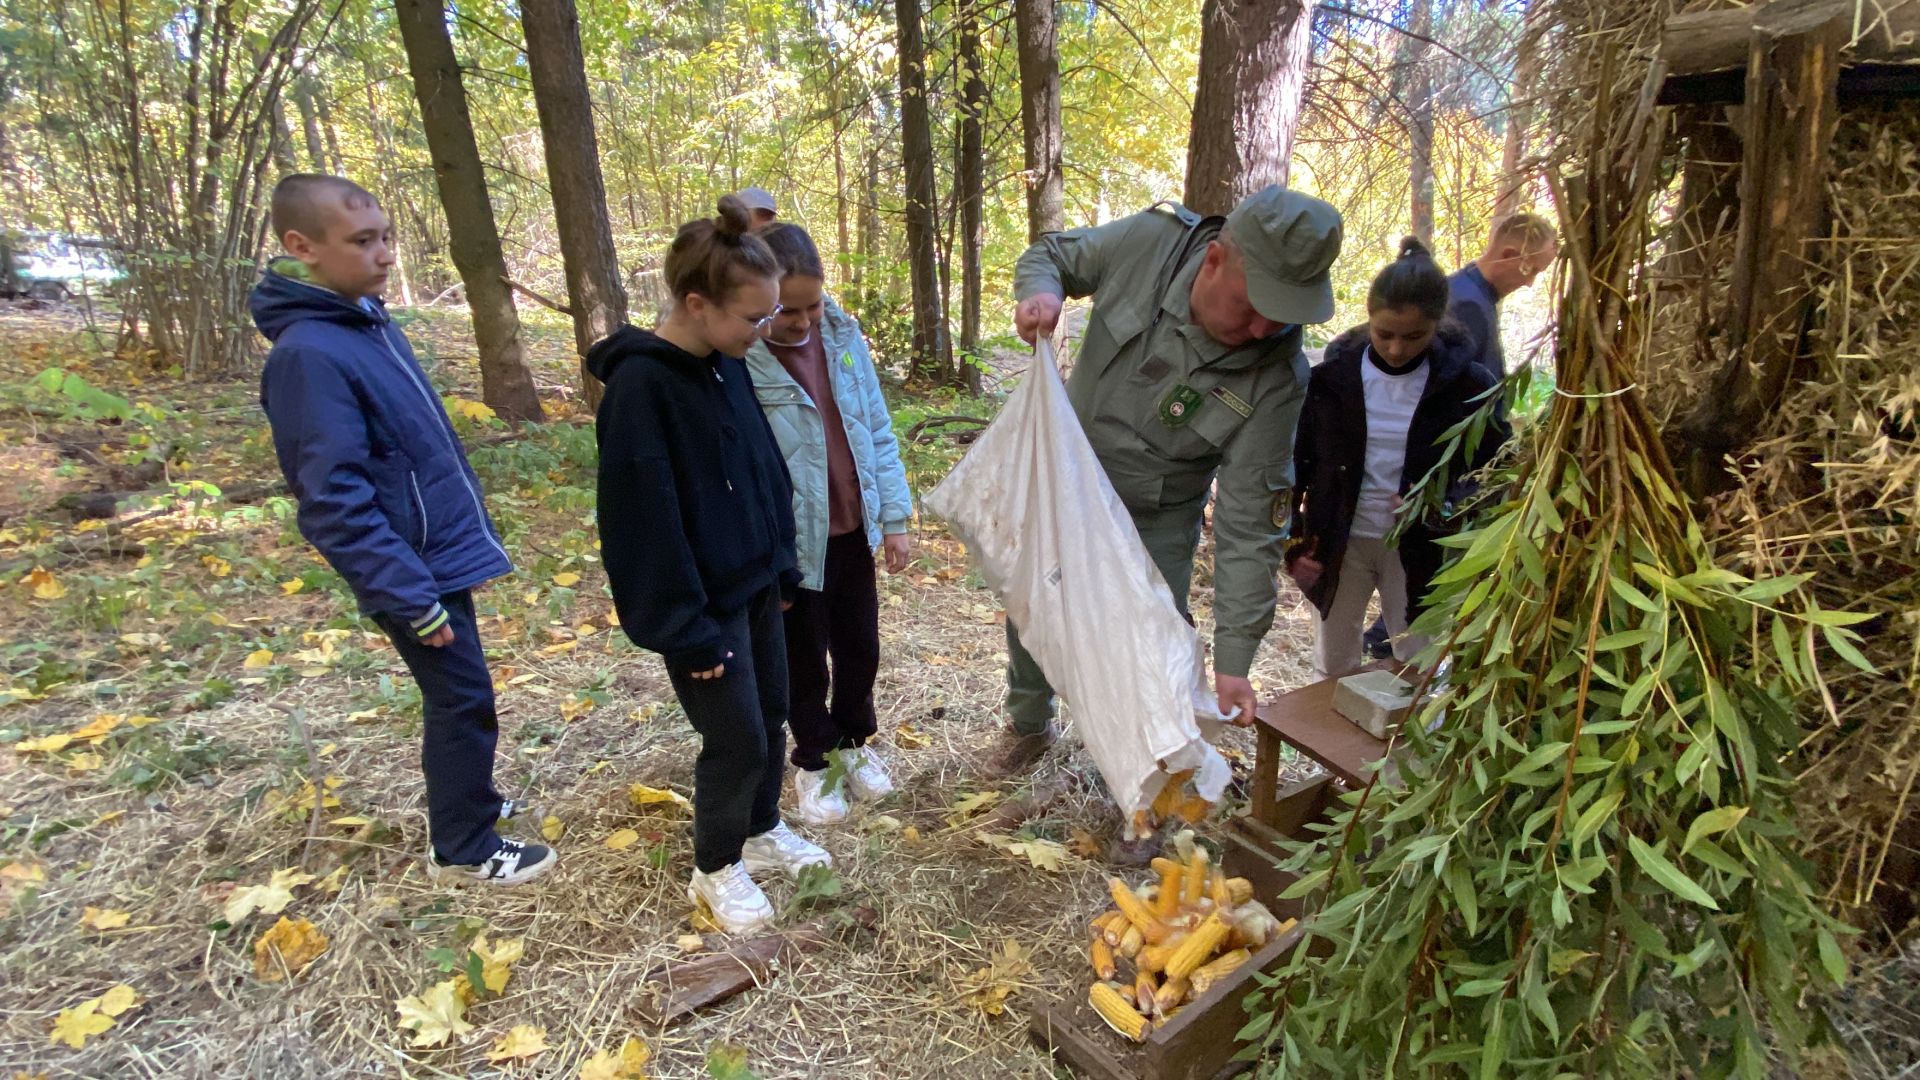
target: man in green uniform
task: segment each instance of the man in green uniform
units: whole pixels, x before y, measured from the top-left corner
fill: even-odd
[[[1257,648],[1274,618],[1277,574],[1290,510],[1293,440],[1309,374],[1301,346],[1303,324],[1325,322],[1335,310],[1329,272],[1342,244],[1342,218],[1330,204],[1275,186],[1248,196],[1226,218],[1205,218],[1170,203],[1100,226],[1048,234],[1023,253],[1016,266],[1016,331],[1029,342],[1055,331],[1065,296],[1095,298],[1090,318],[1068,381],[1069,398],[1102,465],[1184,615],[1205,503],[1217,482],[1213,675],[1220,708],[1250,723],[1256,700],[1247,675]],[[1056,741],[1053,690],[1009,623],[1008,727],[986,763],[988,773],[1009,777],[1027,768]]]

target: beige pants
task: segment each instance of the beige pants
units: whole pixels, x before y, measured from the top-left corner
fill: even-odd
[[[1361,666],[1364,658],[1362,640],[1369,603],[1378,592],[1396,659],[1406,663],[1427,644],[1426,640],[1407,635],[1407,582],[1399,554],[1382,539],[1349,538],[1340,572],[1339,585],[1328,616],[1318,622],[1313,661],[1316,672],[1322,677],[1343,675]]]

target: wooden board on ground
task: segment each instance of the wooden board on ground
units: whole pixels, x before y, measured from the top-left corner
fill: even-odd
[[[650,1024],[665,1025],[685,1017],[702,1008],[724,1001],[762,983],[778,964],[791,962],[805,953],[821,951],[836,938],[827,919],[784,932],[744,940],[723,951],[667,963],[649,973],[642,982],[643,994],[636,1011]],[[878,917],[872,909],[863,907],[851,911],[849,927],[869,931]]]

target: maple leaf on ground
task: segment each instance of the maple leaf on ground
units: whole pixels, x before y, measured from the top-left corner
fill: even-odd
[[[129,912],[111,909],[103,909],[89,906],[84,909],[81,921],[85,927],[98,931],[104,931],[124,927],[130,922],[131,916]]]
[[[543,818],[540,829],[542,837],[550,843],[558,841],[564,833],[565,826],[561,819],[553,815],[548,815]]]
[[[50,1041],[65,1044],[74,1049],[83,1049],[88,1038],[105,1033],[114,1026],[116,1017],[135,1007],[139,1000],[137,992],[130,986],[122,984],[114,987],[101,996],[84,1001],[68,1009],[62,1010],[55,1018],[50,1034]]]
[[[65,596],[67,591],[65,586],[57,580],[52,573],[41,567],[37,567],[21,580],[21,584],[31,589],[36,599],[45,600],[56,600]]]
[[[481,981],[488,991],[495,995],[503,993],[511,974],[511,965],[522,959],[524,955],[524,938],[505,939],[495,944],[489,943],[483,932],[472,943],[471,950],[482,962]]]
[[[655,788],[644,784],[634,783],[629,786],[628,795],[630,803],[637,809],[663,805],[691,809],[691,803],[687,798],[672,790]]]
[[[313,875],[301,872],[296,867],[275,871],[268,884],[252,886],[237,890],[228,898],[223,913],[226,923],[237,924],[255,911],[277,915],[292,901],[292,888],[312,883],[315,879]]]
[[[496,1041],[487,1054],[487,1059],[491,1062],[498,1063],[510,1060],[530,1059],[548,1050],[545,1028],[528,1025],[515,1025],[507,1035]]]
[[[86,725],[72,732],[70,737],[75,741],[88,740],[97,743],[105,739],[107,735],[122,724],[125,716],[118,714],[101,714]]]
[[[965,796],[954,802],[949,808],[947,820],[951,827],[958,828],[969,818],[988,808],[1001,799],[1002,793],[995,791],[988,791]]]
[[[604,841],[605,846],[616,851],[624,850],[638,841],[639,835],[635,830],[623,828],[607,836]]]
[[[21,753],[55,753],[66,748],[73,740],[72,734],[64,733],[54,733],[35,740],[25,740],[14,744],[15,751]]]
[[[266,983],[280,982],[292,975],[299,975],[330,947],[328,936],[307,920],[291,920],[283,916],[254,943],[254,965],[257,977]]]
[[[438,1046],[473,1029],[473,1025],[464,1020],[465,1003],[459,998],[455,980],[449,979],[435,984],[421,995],[403,998],[396,1002],[400,1027],[416,1032],[410,1044],[415,1048]]]
[[[999,953],[993,955],[990,964],[971,973],[961,980],[961,1001],[989,1016],[998,1016],[1004,1014],[1006,998],[1023,985],[1022,980],[1034,973],[1030,952],[1010,940]]]
[[[618,1052],[601,1050],[582,1064],[578,1075],[580,1080],[647,1080],[646,1066],[651,1057],[650,1047],[638,1037],[628,1037]]]

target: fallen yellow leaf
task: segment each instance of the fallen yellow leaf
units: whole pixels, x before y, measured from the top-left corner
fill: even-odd
[[[51,573],[43,568],[37,567],[22,580],[22,584],[30,588],[35,598],[42,600],[56,600],[65,596],[67,589]]]
[[[578,1080],[647,1080],[646,1067],[652,1052],[645,1042],[635,1037],[629,1037],[623,1044],[618,1052],[599,1051],[581,1066]]]
[[[278,914],[292,901],[292,888],[310,884],[315,880],[314,876],[292,868],[275,871],[268,884],[252,886],[237,890],[228,899],[223,914],[226,922],[233,924],[238,923],[257,910],[267,914]]]
[[[894,732],[893,741],[896,746],[902,749],[922,749],[928,746],[930,740],[925,733],[908,724],[902,724]]]
[[[536,1056],[548,1049],[545,1028],[528,1025],[517,1025],[510,1030],[508,1035],[496,1041],[487,1056],[488,1060],[495,1063],[511,1060],[525,1060]]]
[[[50,1033],[50,1041],[65,1044],[74,1049],[83,1049],[89,1037],[102,1034],[114,1026],[113,1019],[98,1012],[99,999],[91,999],[69,1009],[63,1010],[56,1017]]]
[[[306,582],[302,579],[297,578],[281,583],[280,588],[283,594],[290,596],[298,594],[306,588]]]
[[[328,936],[306,919],[291,920],[283,916],[256,940],[254,947],[254,965],[257,977],[268,983],[279,982],[300,974],[330,948]]]
[[[161,718],[153,716],[141,715],[131,715],[126,717],[126,723],[130,726],[137,728],[153,725],[161,722]]]
[[[563,720],[572,721],[592,711],[596,707],[596,702],[591,696],[578,695],[561,702],[560,710]]]
[[[331,819],[329,823],[334,826],[346,828],[358,828],[372,824],[372,819],[362,816],[350,815]]]
[[[96,771],[104,766],[104,760],[100,754],[88,750],[74,755],[65,760],[66,767],[73,773]]]
[[[579,645],[576,639],[545,646],[541,651],[543,655],[557,655],[571,651]]]
[[[609,628],[616,628],[621,625],[617,611],[610,611],[605,614],[604,619]]]
[[[97,999],[99,1011],[111,1017],[116,1017],[136,1006],[139,1000],[137,992],[130,985],[120,984],[114,987]]]
[[[607,848],[617,851],[623,850],[635,844],[640,837],[634,829],[624,828],[616,831],[605,838],[604,843]]]
[[[543,818],[541,825],[541,835],[550,843],[558,841],[564,833],[565,829],[564,823],[556,816],[548,815]]]
[[[447,979],[434,985],[420,995],[400,999],[396,1003],[400,1027],[416,1032],[410,1044],[416,1048],[442,1045],[450,1039],[470,1032],[474,1026],[464,1020],[465,1003],[458,997],[455,980]]]
[[[343,865],[338,867],[317,883],[317,888],[329,895],[336,895],[342,890],[347,872],[347,867]]]
[[[81,921],[83,926],[98,931],[105,931],[125,927],[131,920],[130,912],[86,906]]]
[[[54,753],[66,748],[74,739],[69,733],[56,733],[34,740],[26,740],[15,744],[14,749],[20,753],[31,753],[35,752]]]
[[[575,627],[575,633],[580,638],[585,638],[590,637],[599,632],[599,628],[590,623],[583,623]]]
[[[649,806],[664,804],[691,809],[691,804],[687,798],[672,790],[654,788],[643,784],[635,783],[629,786],[628,793],[630,803],[637,809],[644,809]]]
[[[552,579],[554,585],[565,588],[570,588],[578,584],[581,579],[581,575],[570,571],[554,575]]]
[[[16,862],[11,862],[0,868],[0,880],[23,882],[45,882],[46,878],[43,867],[37,864],[23,864]]]
[[[243,664],[243,668],[249,670],[258,670],[263,669],[271,665],[275,657],[275,653],[269,649],[259,649],[249,654]]]
[[[226,560],[216,555],[206,555],[201,558],[202,562],[216,578],[222,578],[228,576],[231,572],[231,564]]]
[[[490,945],[484,933],[476,937],[471,947],[473,953],[482,960],[482,982],[491,993],[497,995],[503,992],[511,976],[511,965],[524,957],[524,938],[507,939]]]

